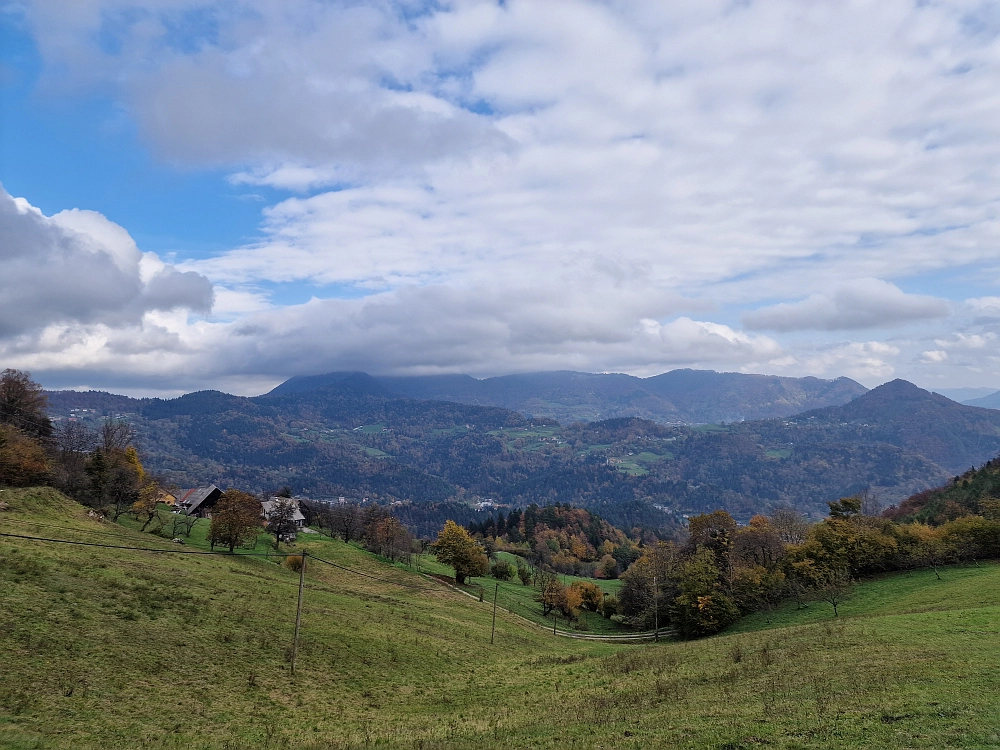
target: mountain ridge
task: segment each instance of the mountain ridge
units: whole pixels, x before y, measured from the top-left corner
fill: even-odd
[[[679,514],[711,511],[723,506],[741,520],[780,505],[793,505],[813,514],[823,514],[826,503],[871,487],[887,502],[898,502],[1000,453],[1000,411],[964,406],[900,380],[885,384],[850,402],[781,418],[697,426],[660,423],[632,416],[562,426],[499,407],[378,395],[386,385],[359,373],[345,373],[252,398],[204,390],[171,400],[118,398],[110,394],[52,393],[52,414],[99,422],[101,414],[131,412],[149,469],[182,486],[212,482],[261,492],[286,485],[313,497],[368,496],[385,502],[472,503],[478,498],[524,507],[531,503],[564,502],[591,509],[622,528],[676,524]],[[82,416],[77,412],[89,399],[105,406]],[[683,372],[678,379],[700,377]]]
[[[703,424],[783,417],[816,408],[844,404],[868,391],[864,386],[846,377],[829,380],[740,373],[721,373],[710,370],[678,369],[643,379],[622,373],[587,373],[572,371],[551,371],[508,375],[479,379],[464,375],[398,376],[373,376],[360,372],[334,372],[321,375],[292,377],[264,395],[273,396],[350,385],[373,393],[392,394],[420,400],[434,400],[506,408],[534,417],[551,418],[563,423],[625,417],[639,417],[663,423]]]

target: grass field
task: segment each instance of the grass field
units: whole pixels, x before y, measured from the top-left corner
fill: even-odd
[[[735,632],[703,641],[631,646],[584,643],[554,636],[500,611],[495,645],[490,646],[490,606],[376,559],[349,545],[302,535],[303,546],[341,565],[423,589],[409,589],[309,562],[297,674],[290,674],[287,658],[292,636],[298,575],[269,559],[167,554],[0,539],[0,748],[277,748],[315,750],[379,747],[424,748],[1000,748],[1000,638],[1000,566],[943,569],[941,582],[930,571],[899,575],[863,584],[835,621],[829,608],[818,603],[746,619]],[[89,518],[85,511],[50,490],[4,490],[0,532],[172,549],[168,542]]]

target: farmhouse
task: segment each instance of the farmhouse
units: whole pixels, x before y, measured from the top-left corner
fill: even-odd
[[[262,517],[270,528],[276,523],[279,527],[278,532],[282,541],[295,541],[298,531],[305,526],[305,517],[300,508],[298,498],[273,497],[261,502]],[[291,505],[291,517],[282,514],[281,509]]]
[[[269,522],[277,506],[281,503],[290,503],[293,507],[293,511],[291,519],[291,523],[297,529],[302,528],[305,524],[305,517],[300,508],[298,499],[294,498],[276,497],[272,497],[267,500],[261,502],[262,510],[262,516],[265,521]]]
[[[222,491],[213,484],[205,487],[179,490],[176,497],[175,507],[185,514],[205,518],[210,518],[212,509],[222,495]]]

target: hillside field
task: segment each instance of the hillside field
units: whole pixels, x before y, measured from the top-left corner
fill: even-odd
[[[490,607],[414,572],[393,567],[341,542],[309,537],[303,543],[313,554],[384,580],[367,578],[311,561],[307,568],[302,637],[295,676],[288,670],[299,575],[267,558],[185,555],[51,544],[0,536],[0,748],[278,748],[316,750],[379,747],[426,748],[985,748],[1000,747],[1000,672],[1000,565],[942,569],[940,582],[927,570],[864,583],[836,620],[821,602],[746,619],[734,632],[706,640],[631,646],[581,642],[556,636],[501,610],[495,645],[490,646]],[[52,490],[6,490],[0,493],[0,532],[172,550],[171,543],[96,519]]]

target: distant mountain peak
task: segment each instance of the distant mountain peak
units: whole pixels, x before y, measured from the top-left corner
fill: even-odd
[[[940,394],[934,394],[929,391],[925,390],[906,380],[897,378],[881,385],[869,391],[865,396],[884,396],[886,395],[915,397],[913,396],[930,397]]]

